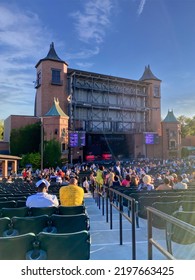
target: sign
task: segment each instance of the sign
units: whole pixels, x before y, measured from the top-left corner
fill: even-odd
[[[144,134],[145,145],[146,144],[150,145],[153,144],[158,144],[159,142],[159,138],[158,134],[154,133],[150,133],[148,132]]]
[[[86,138],[86,136],[85,132],[81,131],[75,131],[73,132],[69,132],[69,147],[81,147],[85,146]]]

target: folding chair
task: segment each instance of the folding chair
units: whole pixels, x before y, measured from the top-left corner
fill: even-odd
[[[50,218],[52,223],[50,224],[57,229],[57,233],[69,233],[76,232],[84,230],[89,230],[89,218],[86,214],[70,215],[59,215],[53,214]]]
[[[58,214],[61,215],[72,215],[81,214],[86,212],[86,207],[84,205],[76,206],[61,206],[61,204],[58,208]]]
[[[37,248],[27,253],[27,258],[32,260],[41,259],[38,249],[41,253],[43,255],[43,259],[52,260],[90,260],[90,235],[88,231],[80,231],[80,232],[61,234],[48,233],[42,232],[37,235]],[[46,255],[43,254],[45,251]]]
[[[172,249],[172,242],[185,245],[195,243],[195,236],[194,232],[190,232],[176,225],[171,223],[167,223],[166,231],[167,249],[171,254],[173,254]],[[175,211],[172,216],[188,224],[195,226],[195,211]]]
[[[35,234],[31,233],[29,233],[22,235],[18,236],[6,237],[0,237],[0,260],[25,260],[26,258],[26,253],[31,250],[33,249],[33,241],[34,243],[36,239]]]
[[[13,217],[11,220],[12,224],[10,228],[7,232],[7,236],[18,235],[26,234],[27,233],[31,232],[35,234],[37,234],[42,231],[48,226],[48,223],[49,219],[47,215],[40,215],[42,216],[28,217]]]
[[[58,209],[57,207],[32,207],[30,208],[29,209],[29,215],[31,216],[35,216],[46,215],[51,216],[53,214],[57,213]]]
[[[9,225],[11,224],[11,219],[7,217],[2,217],[4,218],[0,218],[0,237],[3,237],[4,236],[4,232],[9,229]]]
[[[17,203],[15,202],[17,201],[11,200],[7,201],[0,201],[0,209],[3,208],[9,208],[7,207],[12,208],[16,207]]]
[[[1,211],[1,216],[3,217],[7,217],[11,218],[15,216],[20,217],[24,217],[28,216],[28,211],[30,210],[26,207],[22,207],[18,208],[2,208]]]
[[[152,207],[158,210],[167,214],[172,215],[173,213],[174,212],[179,209],[179,202],[177,201],[173,201],[169,202],[154,202],[152,205]],[[153,216],[152,225],[153,226],[160,229],[165,229],[166,227],[166,221],[163,219],[159,217],[154,214]]]

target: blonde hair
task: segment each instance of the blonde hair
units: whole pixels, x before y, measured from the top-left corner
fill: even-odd
[[[146,184],[150,184],[152,180],[151,177],[152,176],[146,175],[143,177],[143,182]]]

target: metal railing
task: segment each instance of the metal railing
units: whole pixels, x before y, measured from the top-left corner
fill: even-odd
[[[161,252],[163,255],[169,259],[173,260],[177,259],[173,256],[173,252],[170,251],[172,250],[168,250],[170,247],[171,238],[170,234],[171,233],[166,230],[166,238],[167,248],[168,249],[163,248],[158,241],[153,239],[152,225],[153,215],[155,215],[161,219],[162,219],[168,223],[176,226],[195,236],[195,226],[192,225],[178,219],[172,216],[158,210],[152,207],[147,207],[147,211],[148,231],[148,260],[152,260],[153,254],[153,246],[157,248],[157,250]]]
[[[110,229],[114,228],[113,227],[113,208],[114,208],[118,211],[119,215],[119,242],[121,246],[123,243],[123,217],[128,221],[131,223],[132,235],[131,239],[132,243],[132,259],[136,261],[136,221],[137,221],[137,226],[138,226],[138,220],[137,220],[136,219],[136,203],[135,199],[120,192],[112,188],[109,188],[105,186],[100,187],[96,185],[96,190],[94,195],[97,205],[100,210],[102,207],[102,215],[104,216],[106,211],[106,223],[110,222]]]

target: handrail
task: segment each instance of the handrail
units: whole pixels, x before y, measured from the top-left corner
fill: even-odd
[[[154,214],[161,218],[165,220],[165,221],[180,227],[181,228],[195,235],[195,226],[192,225],[178,219],[172,216],[158,210],[152,207],[147,207],[147,211],[148,231],[148,260],[152,260],[152,245],[153,245],[165,256],[169,259],[174,260],[176,259],[169,251],[164,249],[158,242],[153,239],[152,230],[152,215]],[[166,239],[168,233],[166,231]]]
[[[131,223],[132,227],[132,259],[135,260],[136,258],[136,207],[136,203],[135,199],[116,190],[112,188],[110,188],[104,185],[100,189],[97,185],[97,194],[96,201],[99,208],[100,210],[101,208],[101,201],[102,203],[102,215],[104,215],[104,213],[105,207],[104,209],[105,200],[106,198],[106,221],[107,223],[109,219],[108,217],[110,213],[110,229],[112,229],[113,220],[112,217],[113,212],[112,210],[113,206],[119,213],[119,233],[120,245],[124,244],[123,243],[123,235],[122,216],[126,219]],[[124,208],[123,202],[126,198],[128,206]],[[128,209],[128,213],[125,213],[124,209]],[[114,196],[118,196],[115,200]],[[110,211],[107,210],[110,208]]]

